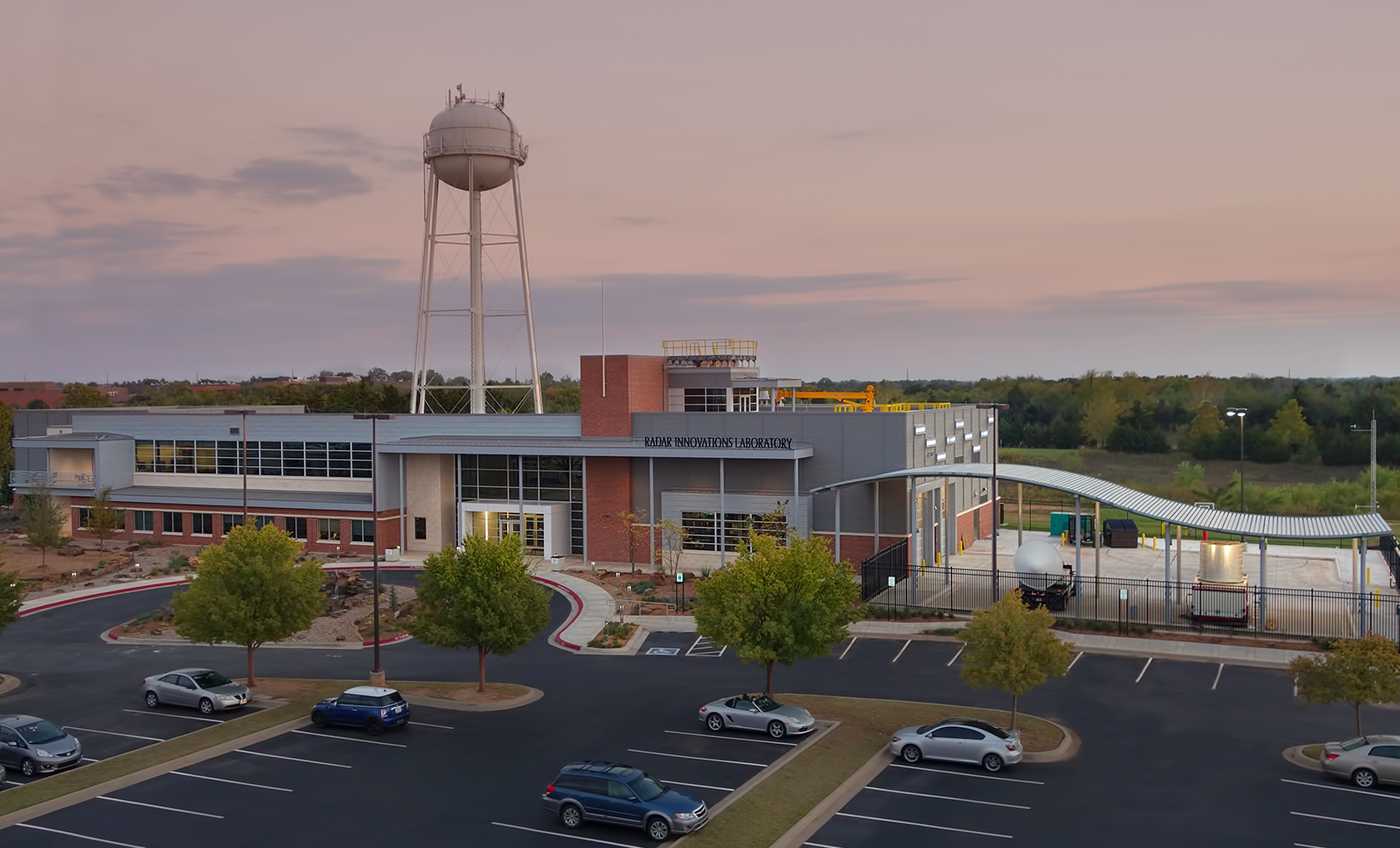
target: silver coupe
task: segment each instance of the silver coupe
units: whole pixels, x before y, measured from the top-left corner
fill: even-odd
[[[895,732],[889,743],[890,753],[907,763],[914,764],[925,758],[981,765],[987,772],[998,772],[1006,765],[1019,763],[1024,755],[1019,732],[1004,730],[989,723],[974,719],[949,719],[937,724],[903,728]]]
[[[699,718],[711,732],[719,732],[729,728],[734,728],[764,732],[774,739],[781,739],[789,735],[802,735],[811,732],[816,724],[813,717],[805,708],[781,705],[766,695],[743,694],[711,702],[699,708]]]

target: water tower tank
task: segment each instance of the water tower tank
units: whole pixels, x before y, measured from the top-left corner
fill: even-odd
[[[522,165],[526,160],[527,148],[512,121],[497,103],[464,99],[435,116],[424,138],[424,161],[431,165],[438,179],[460,190],[488,191],[507,183],[511,178],[513,165]]]

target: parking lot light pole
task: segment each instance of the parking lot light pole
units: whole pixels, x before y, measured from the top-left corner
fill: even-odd
[[[1351,433],[1369,433],[1370,439],[1370,500],[1368,505],[1371,512],[1378,512],[1377,487],[1377,422],[1373,408],[1369,427],[1365,428],[1351,425]]]
[[[1243,463],[1245,459],[1244,422],[1248,409],[1244,407],[1229,407],[1226,412],[1227,417],[1233,417],[1238,419],[1239,427],[1239,460],[1240,494],[1241,499],[1240,512],[1245,512],[1245,487]]]
[[[372,601],[373,631],[373,652],[371,676],[371,685],[384,686],[385,676],[381,666],[380,647],[380,540],[377,501],[377,421],[391,418],[389,414],[375,413],[366,413],[353,415],[354,420],[369,420],[371,424],[371,486],[372,570],[373,578]]]
[[[241,441],[240,458],[240,467],[242,482],[242,525],[246,526],[248,522],[248,480],[247,457],[247,415],[256,414],[256,410],[248,409],[225,409],[224,414],[240,416],[240,425],[238,429]]]
[[[998,544],[998,528],[1000,521],[1000,514],[998,498],[998,486],[999,420],[1002,413],[1010,408],[1008,404],[984,402],[976,404],[976,408],[990,411],[988,418],[991,425],[991,445],[992,461],[991,488],[991,502],[993,507],[992,528],[992,583],[994,600],[999,599]]]

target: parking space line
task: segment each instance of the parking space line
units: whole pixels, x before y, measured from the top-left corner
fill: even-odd
[[[853,636],[841,654],[838,658],[838,661],[844,660],[853,645],[854,645],[858,638],[857,636]]]
[[[1149,657],[1135,680],[1135,684],[1139,683],[1152,663],[1153,658]]]
[[[811,848],[840,848],[840,846],[829,845],[827,844],[808,841],[801,844],[804,846],[808,846]]]
[[[837,812],[836,816],[904,825],[949,832],[954,832],[995,838],[1012,839],[1011,835],[979,831],[968,829],[878,817],[842,812]]]
[[[421,726],[444,730],[455,730],[455,727],[450,726],[417,721],[410,720],[406,723],[412,726]]]
[[[1045,785],[1043,781],[995,776],[975,773],[909,765],[901,763],[890,763],[891,767],[971,778],[1034,785]]]
[[[252,783],[229,779],[191,773],[180,771],[172,771],[168,774],[179,776],[253,788],[290,793],[294,791],[293,789]]]
[[[97,758],[83,757],[80,758],[80,762],[86,762],[95,763],[103,761]]]
[[[684,731],[664,730],[664,734],[692,736],[719,741],[739,742],[774,745],[788,747],[794,747],[800,743],[790,742],[785,742],[754,738],[750,738],[712,733],[688,732]]]
[[[301,758],[242,749],[236,749],[235,753],[282,760],[331,767],[346,769],[353,768],[349,765],[333,763]]]
[[[687,650],[685,656],[690,656],[692,651],[696,650],[695,649],[705,637],[701,636],[697,636],[696,640],[692,644]]]
[[[223,819],[224,816],[211,813],[189,810],[119,798],[101,795],[96,799],[107,801],[149,808],[195,816],[217,819]]]
[[[518,825],[501,822],[491,821],[492,825],[500,827],[570,839],[620,848],[637,848],[637,846],[627,843],[614,842],[601,839]]]
[[[4,785],[24,786],[28,784],[16,781],[8,780],[4,780]]]
[[[902,655],[909,646],[913,640],[906,640],[906,641],[895,656],[891,661],[892,664],[897,662]]]
[[[82,727],[65,725],[62,729],[75,731],[135,739],[152,742],[163,742],[168,740],[160,738],[131,734],[109,731],[91,729]]]
[[[1323,784],[1292,779],[1280,778],[1281,782],[1300,786],[1346,792],[1384,798],[1392,800],[1400,800],[1400,795],[1366,790],[1344,786]]]
[[[1320,846],[1306,843],[1297,842],[1293,843],[1294,848],[1324,848],[1324,846]]]
[[[966,643],[962,643],[952,658],[947,662],[946,666],[951,667],[957,660],[965,649]]]
[[[1211,687],[1211,691],[1216,691],[1223,672],[1224,662],[1220,663],[1214,680]]]
[[[884,788],[871,785],[866,785],[866,790],[917,797],[940,800],[954,801],[973,804],[1023,810],[1031,810],[1029,806],[1023,805],[964,798],[959,797]]]
[[[147,710],[141,710],[125,708],[121,712],[154,717],[160,717],[210,723],[224,723],[224,719],[215,719],[197,716],[183,715]]]
[[[1081,659],[1085,652],[1080,650],[1075,656],[1068,665],[1066,671],[1066,675],[1071,670],[1077,662]]]
[[[768,764],[703,757],[645,750],[628,748],[628,752],[641,754],[700,761],[753,767],[761,769],[766,768]]]
[[[126,843],[53,828],[46,827],[25,822],[18,822],[12,826],[56,834],[89,841],[126,848],[144,848],[144,846],[135,845],[131,843]]]
[[[730,787],[723,787],[703,784],[691,783],[663,779],[661,782],[665,785],[670,786],[671,785],[713,790],[717,791],[730,792],[735,790]]]
[[[1295,811],[1290,811],[1290,815],[1342,823],[1346,823],[1385,829],[1396,830],[1400,830],[1400,825],[1396,825],[1364,821]]]
[[[291,733],[335,740],[405,749],[409,746],[403,744],[384,742],[375,740],[347,737],[331,734],[320,733],[302,730],[292,730]]]

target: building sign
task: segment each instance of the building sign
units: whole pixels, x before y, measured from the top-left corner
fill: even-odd
[[[746,436],[644,436],[644,447],[655,448],[765,450],[793,450],[793,439],[788,437]]]

